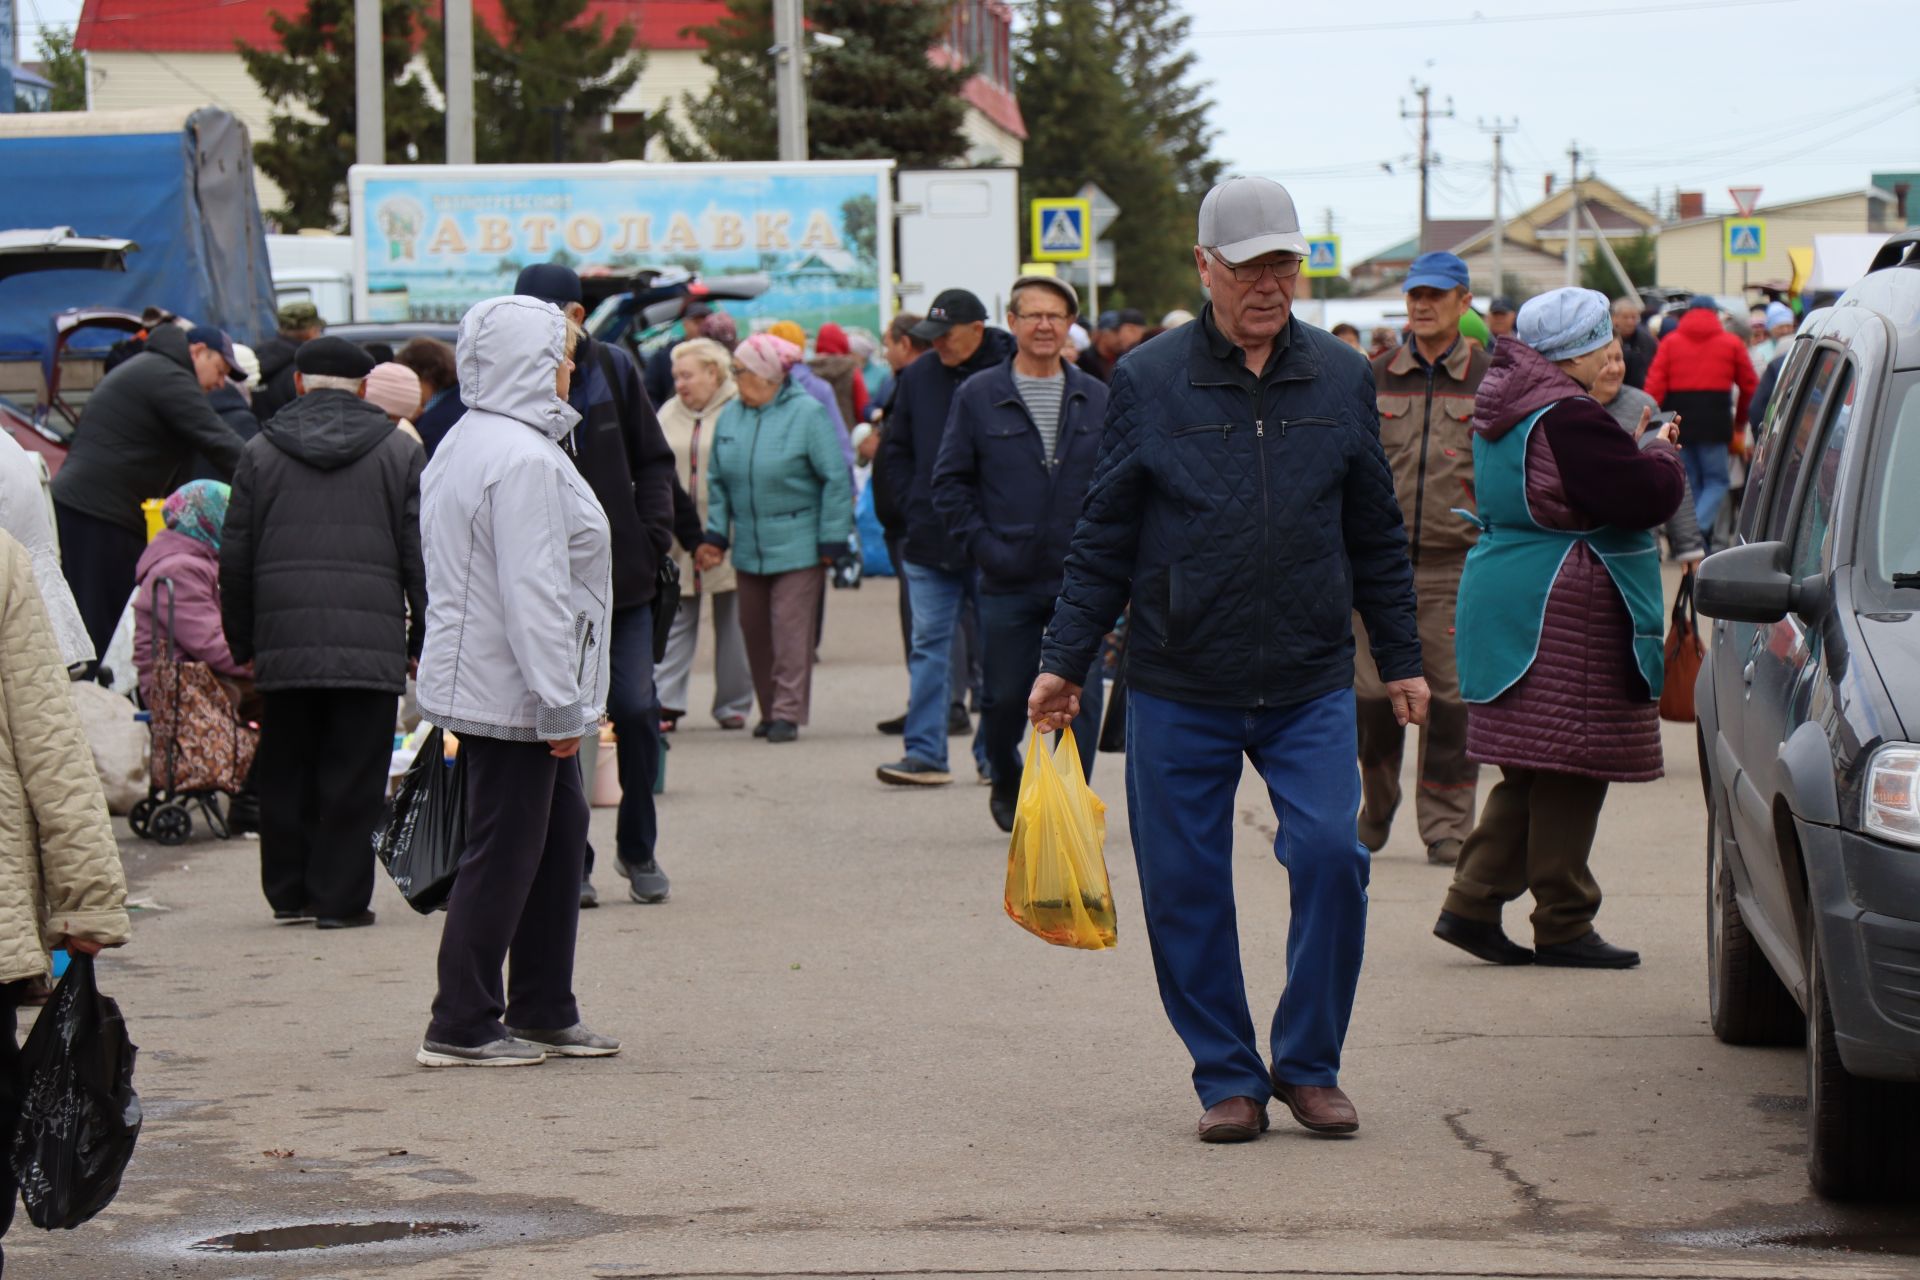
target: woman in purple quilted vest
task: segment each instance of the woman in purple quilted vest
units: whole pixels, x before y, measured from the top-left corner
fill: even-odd
[[[1646,414],[1636,435],[1625,434],[1589,392],[1602,373],[1612,340],[1609,300],[1595,291],[1567,288],[1532,299],[1520,310],[1516,334],[1500,341],[1475,400],[1474,476],[1481,537],[1465,565],[1456,620],[1456,648],[1463,698],[1469,705],[1468,752],[1473,761],[1503,770],[1463,850],[1434,934],[1490,963],[1626,969],[1639,963],[1638,953],[1605,942],[1592,926],[1602,895],[1588,865],[1598,818],[1611,783],[1650,781],[1663,774],[1657,703],[1664,675],[1662,591],[1654,529],[1670,518],[1682,499],[1685,484],[1671,424],[1649,437]],[[1532,891],[1534,948],[1511,942],[1500,925],[1503,905]]]

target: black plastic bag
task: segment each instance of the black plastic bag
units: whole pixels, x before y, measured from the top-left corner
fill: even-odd
[[[669,556],[663,556],[656,573],[656,594],[653,604],[651,641],[654,662],[658,663],[664,660],[671,630],[683,592],[679,565]]]
[[[423,915],[445,906],[466,841],[464,796],[465,760],[461,755],[450,768],[444,760],[444,733],[435,726],[423,742],[396,795],[387,827],[375,835],[375,853],[410,906]]]
[[[44,1229],[73,1229],[95,1216],[115,1198],[142,1126],[142,1108],[132,1083],[136,1050],[128,1035],[117,1002],[97,991],[93,957],[75,951],[66,972],[36,1022],[21,1051],[21,1108],[11,1152],[12,1168],[31,1222]]]

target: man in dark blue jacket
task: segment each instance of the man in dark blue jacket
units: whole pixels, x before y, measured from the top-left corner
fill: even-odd
[[[623,793],[616,826],[617,870],[629,881],[630,899],[642,903],[666,902],[671,886],[656,857],[657,819],[652,790],[661,751],[658,702],[654,681],[653,610],[660,564],[670,551],[675,527],[676,464],[634,362],[619,348],[583,337],[576,348],[569,404],[581,414],[580,424],[563,444],[600,501],[609,520],[613,546],[613,621],[611,630],[608,711],[621,745],[617,763]],[[514,292],[554,303],[577,325],[585,315],[579,276],[568,267],[538,263],[521,271]],[[590,848],[582,884],[582,907],[598,905],[590,880],[593,855]]]
[[[1056,276],[1021,276],[1011,290],[1007,319],[1018,349],[1012,359],[969,378],[955,397],[934,471],[931,500],[955,540],[965,548],[978,569],[984,680],[981,729],[993,785],[989,809],[1002,831],[1012,831],[1021,775],[1020,742],[1027,694],[1039,667],[1041,641],[1059,591],[1066,552],[1092,475],[1108,394],[1106,385],[1062,358],[1069,328],[1077,315],[1077,293]],[[1103,699],[1097,674],[1083,694],[1074,728],[1084,770],[1091,776]]]
[[[1200,318],[1135,349],[1117,368],[1095,476],[1074,538],[1028,711],[1035,723],[1054,729],[1073,720],[1102,639],[1129,598],[1128,808],[1149,937],[1165,1009],[1192,1056],[1205,1142],[1251,1141],[1267,1127],[1266,1100],[1277,1095],[1303,1126],[1317,1133],[1354,1133],[1358,1114],[1336,1081],[1363,953],[1369,859],[1354,830],[1361,797],[1356,752],[1352,611],[1358,610],[1399,722],[1423,724],[1427,701],[1403,517],[1379,438],[1374,382],[1364,356],[1290,314],[1306,244],[1289,194],[1270,180],[1238,177],[1212,189],[1201,206],[1195,264],[1212,300]],[[1232,885],[1234,801],[1246,757],[1266,781],[1279,823],[1275,855],[1289,870],[1291,899],[1286,988],[1272,1023],[1270,1072],[1257,1045],[1242,978]]]
[[[945,785],[953,780],[948,768],[947,737],[950,731],[951,647],[960,612],[974,596],[973,566],[965,548],[955,541],[930,501],[933,472],[955,394],[966,379],[1011,358],[1015,343],[1004,331],[986,329],[986,308],[974,294],[954,288],[938,295],[924,320],[912,332],[934,348],[900,372],[877,463],[892,501],[906,514],[907,529],[899,569],[909,586],[913,625],[909,707],[905,730],[905,758],[877,770],[881,781],[896,785]]]

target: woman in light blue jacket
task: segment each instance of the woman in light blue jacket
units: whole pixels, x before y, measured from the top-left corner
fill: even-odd
[[[608,694],[607,637],[612,597],[609,523],[601,505],[561,445],[580,417],[567,403],[577,331],[552,304],[517,296],[491,299],[472,307],[460,326],[457,355],[461,397],[468,409],[438,447],[423,477],[420,519],[429,595],[425,645],[418,671],[418,700],[426,719],[459,735],[465,762],[466,843],[448,906],[438,960],[438,992],[418,1062],[430,1067],[534,1065],[550,1056],[609,1056],[620,1044],[583,1026],[571,986],[589,813],[577,759],[582,736],[596,731]],[[512,951],[513,990],[504,993],[501,968]]]
[[[793,742],[808,719],[813,656],[826,567],[846,551],[853,525],[851,482],[834,430],[821,406],[792,382],[789,372],[801,358],[800,347],[766,333],[752,337],[735,349],[733,370],[740,396],[724,409],[716,425],[708,478],[709,513],[706,537],[695,562],[709,571],[731,553],[737,579],[738,613],[762,718],[754,734],[773,743]]]

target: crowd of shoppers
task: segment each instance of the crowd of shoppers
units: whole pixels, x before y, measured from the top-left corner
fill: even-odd
[[[1193,265],[1210,299],[1200,314],[1108,310],[1082,330],[1079,293],[1056,275],[1020,276],[999,328],[976,292],[952,288],[883,334],[779,320],[744,338],[727,314],[693,309],[647,363],[588,335],[580,276],[553,262],[522,270],[513,293],[472,307],[453,346],[419,337],[383,361],[290,306],[254,368],[223,332],[163,321],[94,394],[53,498],[86,661],[132,602],[142,683],[151,686],[164,578],[169,643],[227,680],[263,736],[255,773],[264,893],[276,919],[339,928],[373,925],[371,836],[381,821],[395,710],[413,674],[419,710],[459,739],[466,839],[439,949],[436,996],[416,1060],[430,1067],[517,1065],[620,1051],[583,1022],[572,982],[579,911],[597,904],[580,750],[609,718],[619,742],[615,865],[636,903],[669,899],[653,791],[666,733],[686,718],[705,599],[715,655],[713,721],[772,744],[794,743],[808,724],[829,569],[849,556],[858,487],[869,482],[897,570],[909,691],[902,757],[877,769],[884,784],[950,784],[949,738],[970,732],[992,822],[1014,829],[1026,728],[1072,729],[1091,776],[1113,632],[1126,629],[1128,814],[1155,969],[1168,1018],[1190,1052],[1206,1142],[1257,1139],[1275,1097],[1311,1132],[1351,1134],[1360,1120],[1338,1077],[1360,967],[1371,858],[1392,836],[1408,729],[1419,731],[1415,817],[1428,861],[1453,868],[1435,935],[1492,963],[1625,969],[1639,956],[1600,938],[1592,840],[1610,785],[1660,776],[1661,594],[1654,529],[1689,562],[1726,491],[1726,449],[1793,318],[1768,312],[1751,348],[1704,298],[1659,342],[1637,301],[1568,288],[1476,315],[1467,263],[1447,252],[1420,255],[1405,282],[1405,330],[1324,334],[1292,313],[1307,244],[1288,192],[1267,179],[1231,179],[1200,205]],[[1235,794],[1245,759],[1261,773],[1280,821],[1274,852],[1291,876],[1287,987],[1262,1046],[1241,978],[1231,862]],[[0,625],[12,627],[27,553],[0,535]],[[1502,908],[1532,893],[1532,946],[1506,936]],[[150,546],[140,505],[198,467],[206,473],[169,496]],[[1480,765],[1502,771],[1475,820]]]

